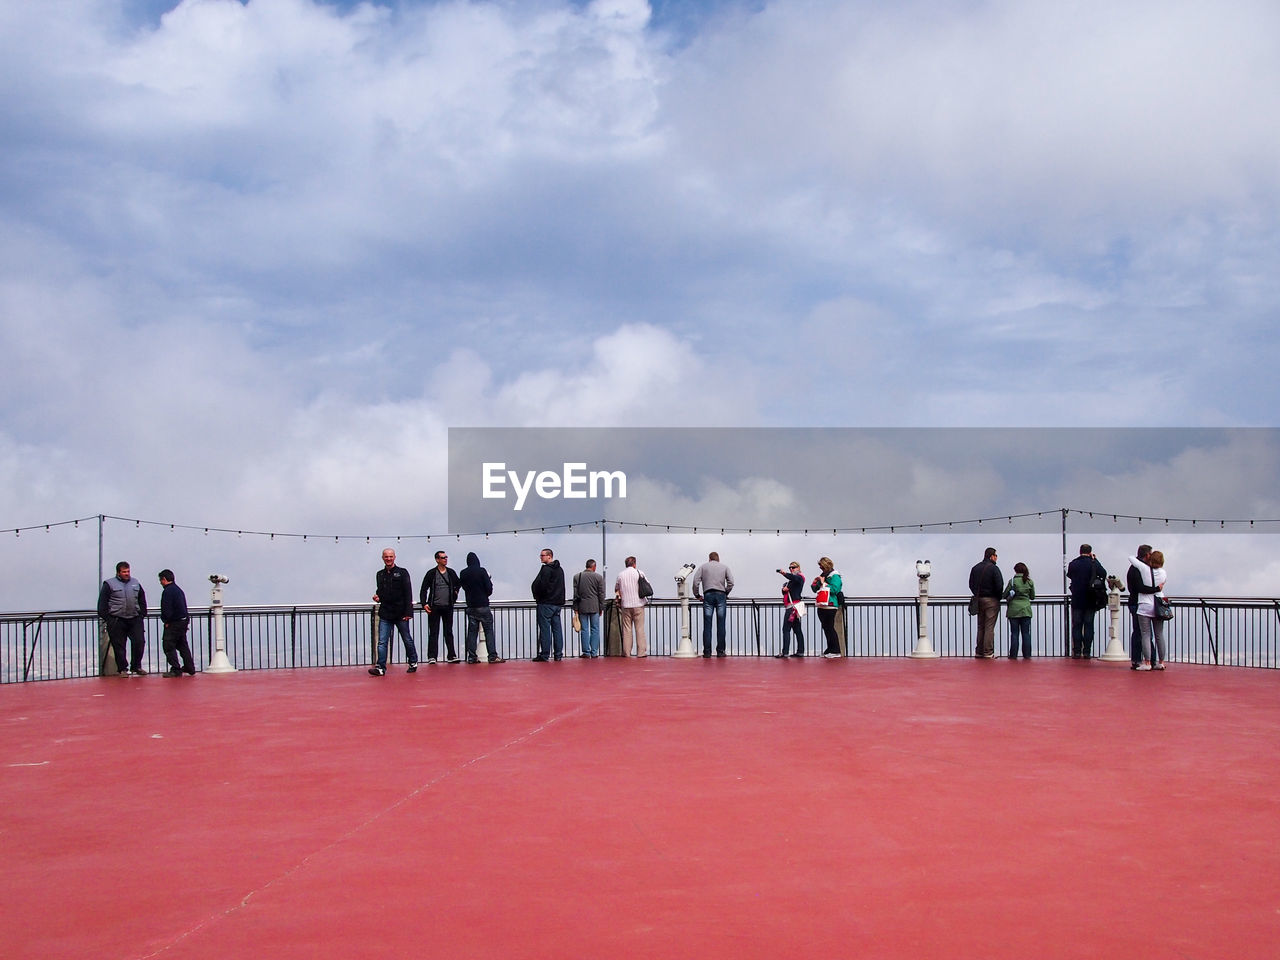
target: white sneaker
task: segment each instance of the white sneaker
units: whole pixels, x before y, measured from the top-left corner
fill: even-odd
[[[1137,668],[1140,671],[1151,671],[1152,669],[1150,664],[1145,662]]]
[[[827,659],[838,659],[841,655],[837,653],[832,653],[828,652],[823,654],[823,657]]]

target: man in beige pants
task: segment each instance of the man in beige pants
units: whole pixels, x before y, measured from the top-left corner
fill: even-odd
[[[645,600],[639,596],[639,582],[643,574],[636,566],[636,557],[630,556],[625,559],[625,568],[617,577],[615,585],[615,599],[620,610],[621,622],[622,656],[631,656],[632,643],[629,634],[634,634],[635,657],[648,657],[645,629]]]

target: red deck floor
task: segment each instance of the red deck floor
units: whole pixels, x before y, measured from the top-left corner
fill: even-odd
[[[374,680],[361,669],[56,682],[0,688],[0,955],[8,959],[115,958],[600,957],[1125,957],[1275,957],[1280,937],[1280,672],[1172,665],[1163,675],[1071,662],[670,660],[435,666]]]

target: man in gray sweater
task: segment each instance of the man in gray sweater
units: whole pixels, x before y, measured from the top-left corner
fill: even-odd
[[[692,587],[695,598],[703,602],[703,658],[711,658],[711,626],[714,613],[716,619],[716,656],[722,658],[726,656],[726,631],[727,599],[734,583],[731,571],[720,559],[718,553],[713,551],[709,555],[708,561],[699,567],[693,578]]]
[[[604,579],[596,570],[596,562],[590,558],[585,565],[585,569],[575,574],[573,580],[573,609],[577,615],[580,623],[580,635],[581,657],[597,658],[600,653],[601,617],[606,597]]]

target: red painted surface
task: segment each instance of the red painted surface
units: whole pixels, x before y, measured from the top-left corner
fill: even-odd
[[[670,660],[435,665],[375,680],[359,669],[60,682],[0,687],[0,954],[8,960],[63,958],[391,957],[548,958],[601,957],[1214,957],[1272,957],[1280,940],[1280,672],[1173,665],[1162,675],[1075,662]]]

